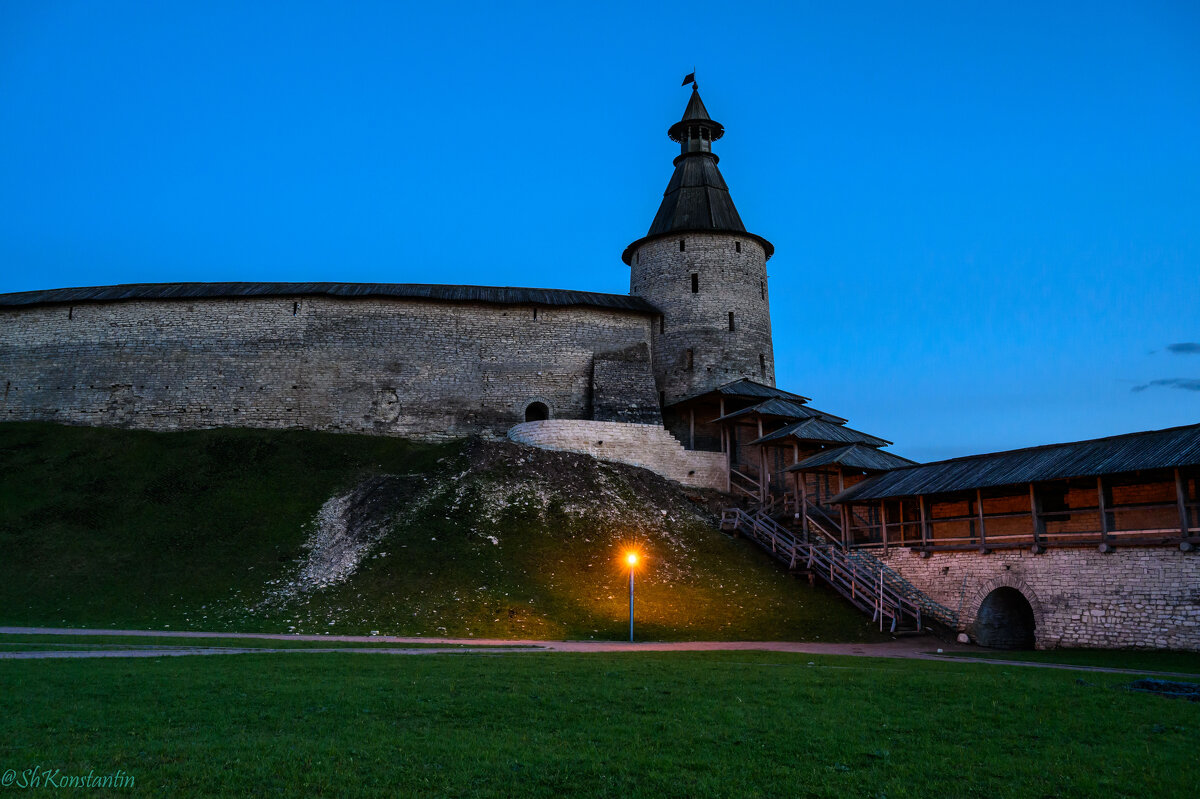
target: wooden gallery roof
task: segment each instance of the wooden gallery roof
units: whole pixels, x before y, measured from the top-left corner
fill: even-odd
[[[943,493],[981,488],[1016,485],[1068,478],[1091,477],[1155,469],[1174,468],[1200,465],[1200,424],[1162,430],[1134,433],[1077,442],[1049,445],[971,456],[900,468],[867,479],[836,496],[832,501],[843,503]]]
[[[915,465],[915,462],[903,457],[868,446],[860,444],[851,444],[840,448],[827,449],[786,468],[784,471],[806,471],[825,466],[843,466],[858,470],[880,472]]]

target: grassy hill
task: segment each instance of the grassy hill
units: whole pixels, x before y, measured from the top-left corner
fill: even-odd
[[[163,433],[7,422],[0,425],[0,624],[253,631],[619,639],[627,634],[627,582],[618,558],[625,546],[639,547],[646,559],[637,586],[639,636],[649,639],[869,640],[875,637],[868,620],[830,593],[789,577],[751,544],[724,536],[679,487],[643,470],[501,442],[474,440],[435,445],[390,438],[291,431],[215,430]]]

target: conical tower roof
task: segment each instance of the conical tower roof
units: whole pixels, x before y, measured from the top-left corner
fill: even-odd
[[[669,127],[668,136],[683,145],[683,152],[674,160],[675,170],[664,193],[662,202],[647,234],[627,247],[622,256],[625,263],[630,264],[635,249],[647,240],[688,232],[723,232],[745,235],[763,244],[768,259],[773,253],[773,245],[761,237],[747,232],[733,202],[726,184],[717,166],[719,159],[710,149],[710,143],[724,136],[724,127],[711,118],[697,90],[693,86],[693,91],[680,121]]]

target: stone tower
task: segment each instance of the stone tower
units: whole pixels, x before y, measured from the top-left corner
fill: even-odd
[[[743,377],[773,386],[775,381],[765,262],[774,252],[769,241],[746,231],[718,168],[718,158],[711,150],[712,143],[724,135],[723,125],[711,119],[695,86],[681,120],[670,127],[667,135],[681,146],[681,154],[674,159],[675,169],[647,235],[629,245],[621,257],[631,268],[631,294],[645,298],[664,312],[653,332],[653,369],[663,405]]]

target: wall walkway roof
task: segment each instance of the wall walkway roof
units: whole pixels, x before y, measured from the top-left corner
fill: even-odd
[[[1147,470],[1200,465],[1200,424],[1181,427],[971,456],[897,469],[865,480],[836,496],[833,502],[851,502],[942,493],[1078,477],[1090,477]]]
[[[471,302],[506,305],[586,306],[655,314],[662,313],[642,297],[555,289],[428,284],[235,282],[231,283],[184,283],[128,284],[109,286],[67,288],[0,294],[0,307],[155,299],[201,299],[234,297],[323,296],[349,298],[372,297],[419,299],[448,302]]]

